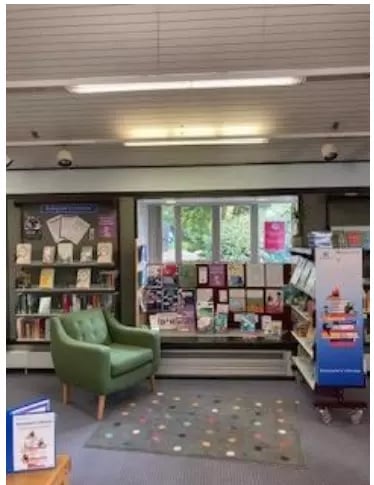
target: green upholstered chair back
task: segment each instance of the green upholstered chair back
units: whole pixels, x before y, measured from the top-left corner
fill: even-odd
[[[111,343],[111,339],[109,333],[104,313],[99,309],[94,309],[92,310],[88,310],[73,312],[61,317],[62,324],[66,333],[73,339],[89,343],[102,344],[107,344]]]

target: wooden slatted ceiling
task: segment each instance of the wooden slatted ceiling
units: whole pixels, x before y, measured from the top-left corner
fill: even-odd
[[[131,5],[28,5],[7,7],[7,71],[9,80],[66,77],[107,76],[159,72],[182,72],[237,69],[268,69],[305,67],[305,59],[309,67],[329,67],[349,65],[364,65],[369,63],[369,6],[363,5],[148,5],[141,6]]]

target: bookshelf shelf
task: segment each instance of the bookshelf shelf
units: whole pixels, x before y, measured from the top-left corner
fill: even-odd
[[[25,264],[19,263],[16,264],[17,267],[24,267],[47,268],[116,268],[115,263],[100,263],[95,261],[87,262],[76,261],[68,263],[54,262],[56,263],[44,263],[41,261],[34,261]]]
[[[50,341],[49,339],[45,339],[29,338],[19,338],[15,340],[17,341],[15,342],[22,343],[49,343]]]
[[[301,309],[294,305],[291,305],[291,310],[301,321],[306,323],[311,324],[313,320],[311,316],[307,313],[301,310]]]
[[[314,357],[313,347],[313,343],[311,340],[304,337],[300,337],[295,331],[292,331],[291,334],[311,358],[312,360]]]
[[[299,356],[293,356],[292,359],[293,362],[311,389],[314,390],[316,385],[316,383],[314,373],[314,366],[312,362],[305,359]]]
[[[62,288],[45,288],[34,287],[30,288],[15,288],[16,293],[20,294],[35,293],[39,294],[62,293],[108,293],[119,294],[114,287],[101,287],[79,288],[74,287]]]
[[[53,313],[47,313],[49,314],[43,313],[45,314],[37,313],[17,313],[15,316],[18,318],[46,318],[57,317],[65,314],[62,312],[55,312]]]

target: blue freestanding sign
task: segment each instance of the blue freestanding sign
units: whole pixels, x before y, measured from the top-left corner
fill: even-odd
[[[316,248],[315,253],[316,281],[315,299],[316,303],[316,360],[317,382],[318,386],[337,387],[363,387],[365,383],[365,377],[363,365],[363,314],[362,291],[362,250],[358,248],[334,249]]]

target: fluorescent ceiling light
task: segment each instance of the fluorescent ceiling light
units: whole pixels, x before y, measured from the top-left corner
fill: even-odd
[[[98,84],[81,84],[66,86],[66,90],[75,94],[95,94],[125,92],[168,90],[207,89],[231,88],[248,87],[264,87],[291,86],[303,83],[306,78],[291,76],[284,76],[280,77],[273,77],[251,78],[249,77],[237,78],[182,80],[133,82]]]
[[[185,139],[151,140],[129,140],[124,142],[124,146],[129,147],[165,146],[192,145],[219,145],[242,144],[264,144],[270,141],[266,138],[246,138],[207,138]]]

